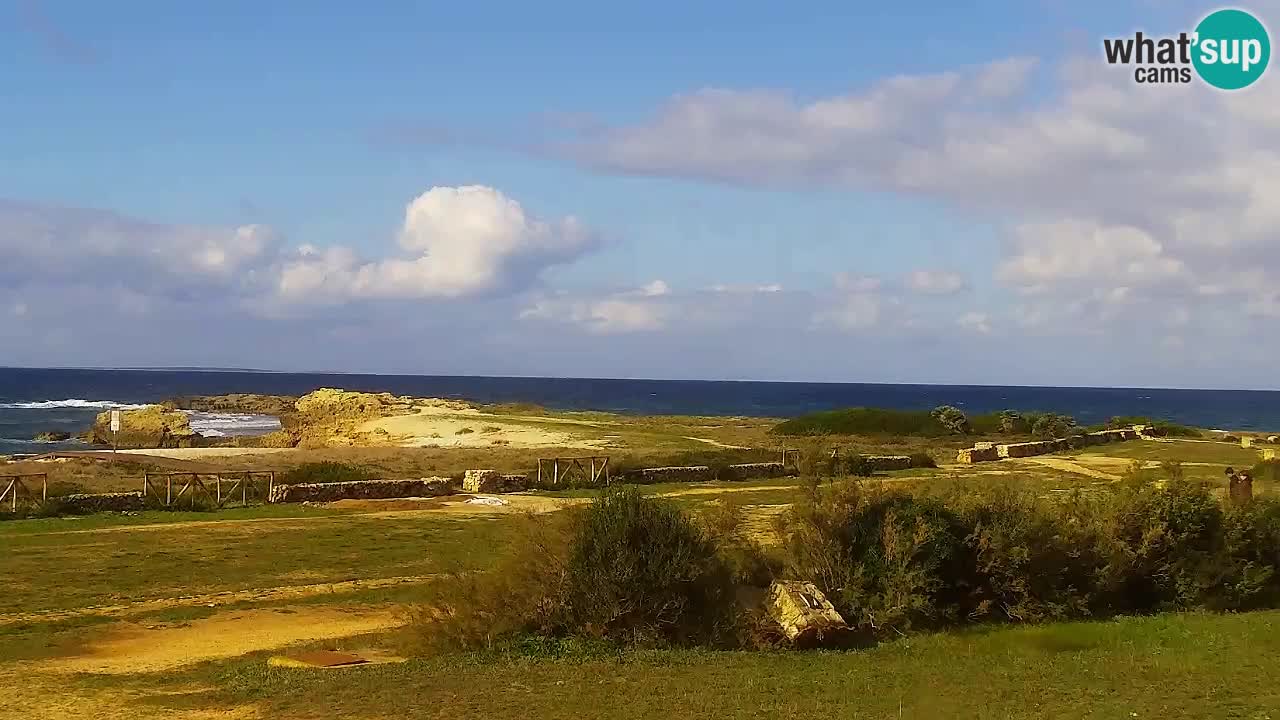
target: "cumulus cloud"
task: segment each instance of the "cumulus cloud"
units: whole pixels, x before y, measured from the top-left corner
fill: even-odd
[[[1148,301],[1199,303],[1191,313],[1190,326],[1222,325],[1221,317],[1240,311],[1257,318],[1276,317],[1280,307],[1280,202],[1280,83],[1263,82],[1243,93],[1218,92],[1200,84],[1151,86],[1135,84],[1130,73],[1087,56],[1069,59],[1056,68],[1040,68],[1033,58],[1012,58],[947,72],[886,78],[856,92],[801,101],[779,91],[710,89],[673,97],[643,120],[588,132],[551,150],[587,167],[613,173],[669,176],[745,186],[822,187],[893,192],[936,200],[989,215],[1005,245],[1004,257],[992,270],[992,279],[1024,295],[1055,296],[1059,308],[1074,302],[1090,308],[1077,322],[1097,324],[1142,311]],[[841,308],[825,310],[828,322],[863,328],[878,322],[884,306],[871,287],[856,288],[859,278],[847,278]],[[906,276],[904,286],[913,292],[947,294],[965,287],[965,280],[946,270],[922,270]],[[1017,322],[992,311],[988,323]]]
[[[60,207],[0,200],[0,254],[7,259],[0,267],[0,283],[60,280],[77,281],[92,277],[103,283],[114,283],[164,294],[189,291],[193,286],[251,284],[259,280],[254,272],[273,256],[280,242],[269,226],[257,225],[223,228],[153,223],[103,210]]]
[[[518,289],[531,284],[546,267],[573,261],[597,245],[597,236],[572,215],[550,222],[530,215],[518,202],[487,186],[433,187],[408,204],[398,242],[406,257],[364,261],[349,249],[340,247],[321,250],[305,247],[286,262],[280,274],[278,289],[281,298],[291,301],[367,298],[456,298]]]

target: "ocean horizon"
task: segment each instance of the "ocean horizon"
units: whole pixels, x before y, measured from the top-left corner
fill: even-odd
[[[1009,409],[1069,414],[1082,424],[1098,423],[1119,415],[1138,415],[1206,428],[1259,431],[1280,429],[1280,391],[1246,390],[905,384],[727,380],[658,380],[636,379],[400,375],[356,373],[304,373],[211,369],[126,369],[0,368],[0,453],[36,452],[73,446],[77,443],[33,443],[34,434],[46,431],[82,432],[104,408],[138,406],[179,396],[242,393],[300,395],[320,387],[467,400],[482,404],[525,402],[565,411],[601,411],[625,414],[790,417],[821,410],[858,406],[920,411],[948,403],[975,414]],[[213,434],[252,434],[270,429],[263,419],[210,416],[200,418],[204,427]]]

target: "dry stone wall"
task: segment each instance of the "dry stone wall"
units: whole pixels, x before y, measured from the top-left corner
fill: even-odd
[[[144,509],[145,503],[143,494],[139,492],[125,492],[121,493],[89,494],[71,494],[58,499],[66,511],[73,513],[118,512],[140,511]]]
[[[1018,443],[996,444],[985,442],[975,443],[975,447],[959,450],[956,462],[967,464],[992,461],[1001,459],[1030,457],[1106,443],[1145,439],[1149,437],[1146,433],[1147,427],[1142,425],[1136,425],[1130,428],[1106,430],[1076,435],[1066,438]]]
[[[435,497],[455,494],[457,485],[455,480],[443,477],[404,480],[373,480],[330,483],[311,483],[273,486],[269,501],[273,503],[318,502],[329,502],[347,499],[383,499],[417,497]]]
[[[790,474],[784,464],[780,462],[764,462],[760,463],[747,463],[730,465],[729,468],[732,472],[734,479],[741,480],[763,479],[784,477]]]
[[[694,482],[705,482],[715,480],[716,476],[714,471],[708,466],[688,466],[684,467],[664,467],[640,469],[626,473],[624,479],[629,482],[646,484],[659,483]]]

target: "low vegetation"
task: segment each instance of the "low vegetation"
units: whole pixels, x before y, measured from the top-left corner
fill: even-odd
[[[764,587],[775,576],[812,581],[823,590],[861,638],[870,642],[919,630],[987,622],[1024,623],[1194,610],[1240,610],[1280,607],[1280,502],[1262,497],[1244,505],[1223,506],[1204,485],[1183,480],[1178,464],[1169,464],[1158,482],[1147,470],[1132,472],[1113,495],[1073,493],[1053,502],[1007,486],[937,497],[848,480],[817,486],[779,521],[784,545],[768,557],[741,537],[732,507],[707,509],[695,519],[665,501],[629,490],[609,490],[582,512],[551,521],[532,521],[534,530],[499,571],[457,584],[420,616],[419,637],[445,639],[455,648],[491,647],[523,637],[603,639],[623,645],[716,647],[731,644],[755,648],[778,639],[763,631],[759,614],[735,601],[744,589]]]
[[[364,466],[332,461],[322,461],[302,464],[278,474],[275,481],[281,484],[305,484],[345,482],[378,479],[380,475],[375,471]]]
[[[852,435],[921,437],[932,438],[973,435],[983,436],[998,435],[1046,438],[1064,437],[1080,429],[1071,417],[1052,413],[1005,411],[975,415],[968,415],[954,406],[941,406],[929,411],[908,411],[861,407],[817,412],[782,422],[773,428],[773,434],[788,436]]]

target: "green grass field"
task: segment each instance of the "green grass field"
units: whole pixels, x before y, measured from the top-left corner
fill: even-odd
[[[133,680],[133,689],[149,694],[154,711],[192,709],[232,711],[247,705],[272,718],[394,717],[579,718],[762,718],[785,717],[914,718],[1270,718],[1280,706],[1280,687],[1274,681],[1274,658],[1280,650],[1280,612],[1234,616],[1180,615],[915,636],[857,652],[671,652],[581,653],[555,657],[508,654],[477,654],[410,661],[405,664],[327,671],[268,668],[262,655],[207,665],[176,675]],[[194,694],[173,694],[191,688],[210,688]]]
[[[0,684],[15,689],[0,706],[0,718],[89,717],[266,717],[291,719],[345,717],[610,717],[677,718],[699,717],[1254,718],[1280,717],[1280,687],[1271,676],[1280,642],[1280,611],[1225,615],[1192,614],[1025,627],[992,627],[906,637],[871,648],[846,652],[769,652],[533,650],[411,658],[407,663],[328,671],[269,668],[265,659],[279,648],[250,624],[219,629],[260,650],[130,674],[67,674],[58,663],[111,651],[116,640],[189,630],[198,633],[205,623],[268,610],[306,630],[314,612],[401,612],[429,594],[431,580],[390,584],[390,580],[486,568],[511,547],[513,516],[438,512],[425,508],[379,511],[376,505],[346,507],[271,506],[206,513],[146,513],[0,522]],[[1055,467],[1022,461],[883,474],[872,480],[939,495],[994,485],[1028,487],[1045,496],[1073,490],[1108,493],[1114,482]],[[1187,475],[1221,482],[1221,465],[1252,466],[1259,454],[1232,445],[1204,443],[1122,443],[1058,457],[1090,470],[1122,473],[1131,460],[1209,463],[1185,468]],[[642,488],[696,512],[726,497],[746,509],[795,503],[807,490],[799,479],[655,485]],[[327,450],[322,459],[369,462],[423,475],[439,449],[417,455],[385,450]],[[403,651],[400,632],[303,641],[302,646]],[[538,493],[553,498],[589,498],[595,490]],[[329,592],[290,591],[326,583],[342,584]],[[939,459],[955,450],[936,445]]]

